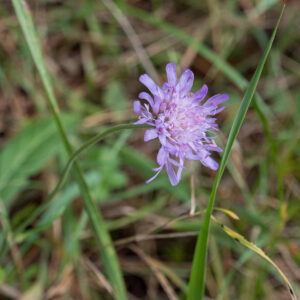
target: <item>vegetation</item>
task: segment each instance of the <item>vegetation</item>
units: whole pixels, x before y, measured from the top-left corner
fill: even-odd
[[[188,288],[198,233],[208,230],[208,216],[212,213],[207,257],[204,239],[199,243],[203,256],[194,262],[193,269],[206,265],[205,294],[208,299],[296,299],[300,297],[300,233],[299,226],[300,200],[300,137],[299,132],[300,94],[299,35],[298,1],[288,1],[271,50],[272,34],[284,3],[275,0],[179,1],[119,1],[64,0],[24,1],[0,2],[0,293],[0,299],[192,299],[197,299],[198,280]],[[166,81],[164,67],[170,60],[178,65],[181,71],[189,67],[195,74],[194,91],[206,83],[209,88],[209,96],[225,92],[230,98],[218,119],[220,130],[217,144],[226,149],[218,173],[204,167],[198,162],[187,164],[179,185],[172,187],[164,170],[151,184],[144,181],[152,176],[159,142],[143,143],[144,126],[131,126],[137,117],[133,110],[133,102],[144,88],[138,81],[138,77],[146,72],[159,83]],[[189,216],[191,198],[195,198],[197,206],[195,216]],[[213,156],[220,163],[222,154]]]

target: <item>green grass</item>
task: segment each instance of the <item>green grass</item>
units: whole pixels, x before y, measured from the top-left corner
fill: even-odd
[[[39,40],[34,27],[28,7],[26,7],[25,2],[13,1],[14,8],[22,29],[36,67],[37,68],[45,90],[50,108],[53,116],[67,153],[71,156],[73,151],[65,130],[62,124],[56,99],[53,90],[50,78],[48,74],[40,48]],[[99,211],[94,203],[90,192],[79,163],[75,161],[74,164],[74,171],[87,214],[94,230],[94,232],[98,239],[100,246],[111,244],[111,239],[106,227],[105,223]],[[110,247],[101,248],[100,253],[115,296],[118,299],[127,299],[122,273],[120,269],[118,259],[114,249],[111,245]]]
[[[252,102],[248,107],[255,85],[251,79],[268,44],[280,13],[282,2],[274,0],[252,1],[229,0],[223,1],[114,1],[130,22],[161,81],[165,80],[165,64],[173,61],[182,68],[191,68],[195,74],[195,90],[205,83],[209,86],[209,94],[226,93],[230,95],[226,108],[218,117],[220,128],[218,143],[225,150],[223,157],[214,156],[222,164],[217,175],[196,162],[185,169],[180,184],[172,188],[164,171],[149,185],[144,181],[152,176],[159,143],[142,141],[144,129],[132,129],[133,125],[114,128],[117,124],[131,124],[136,117],[132,110],[132,103],[143,89],[137,78],[149,70],[149,65],[141,63],[141,52],[137,55],[127,31],[120,24],[114,7],[107,8],[101,1],[28,1],[0,2],[0,298],[7,299],[114,299],[183,299],[191,296],[190,269],[201,270],[192,261],[199,231],[207,229],[210,210],[212,219],[207,242],[207,264],[205,243],[200,243],[202,273],[206,266],[205,285],[195,284],[208,298],[221,300],[290,299],[285,283],[293,288],[295,296],[300,297],[298,272],[300,268],[299,227],[300,150],[299,131],[299,35],[297,31],[299,5],[296,0],[288,2],[273,45],[260,76]],[[189,217],[191,169],[195,175],[195,191],[199,215]],[[244,94],[249,86],[252,94]]]
[[[275,38],[278,27],[284,10],[284,5],[281,14],[262,58],[259,63],[242,101],[231,128],[229,135],[214,183],[204,217],[201,229],[198,238],[195,251],[190,279],[188,297],[189,300],[203,299],[205,283],[205,274],[207,255],[207,244],[211,217],[218,187],[225,169],[233,144],[239,132],[253,97],[263,69]]]

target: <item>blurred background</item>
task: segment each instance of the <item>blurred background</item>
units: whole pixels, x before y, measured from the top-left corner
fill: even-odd
[[[144,88],[137,78],[146,71],[158,84],[166,81],[165,66],[170,61],[177,63],[179,72],[189,67],[195,74],[194,91],[206,83],[210,94],[227,93],[231,97],[217,121],[221,127],[218,144],[224,146],[245,89],[255,70],[278,18],[282,2],[274,0],[213,0],[143,1],[41,0],[27,2],[35,22],[61,111],[62,120],[75,149],[112,124],[132,122],[136,117],[133,111],[133,102]],[[46,199],[55,186],[68,159],[45,100],[45,94],[11,4],[9,0],[0,2],[0,299],[112,299],[93,233],[84,213],[82,201],[73,177],[69,176],[66,184],[47,210],[24,227],[24,222]],[[286,1],[287,6],[272,50],[259,83],[255,106],[250,108],[232,151],[229,163],[218,190],[216,206],[230,210],[240,217],[238,221],[217,210],[214,214],[219,220],[265,250],[291,281],[300,298],[300,163],[300,87],[299,83],[300,71],[300,2]],[[144,129],[120,132],[105,139],[81,155],[80,162],[94,199],[102,212],[115,243],[130,299],[185,299],[192,258],[201,216],[170,221],[188,213],[191,198],[190,175],[194,175],[198,209],[206,208],[215,173],[196,162],[187,166],[180,184],[173,188],[164,172],[151,184],[146,185],[145,180],[151,177],[159,144],[154,141],[143,143]],[[238,244],[213,223],[210,235],[206,291],[207,299],[290,299],[282,280],[274,268],[256,254]],[[37,233],[31,231],[39,224],[45,227]]]

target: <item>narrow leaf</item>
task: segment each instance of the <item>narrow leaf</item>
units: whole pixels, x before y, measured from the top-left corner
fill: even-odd
[[[281,276],[285,283],[292,300],[297,300],[295,293],[288,279],[282,271],[270,257],[266,255],[266,253],[260,248],[253,243],[249,242],[245,237],[238,233],[234,231],[219,221],[213,216],[212,215],[212,220],[220,226],[223,231],[237,242],[241,243],[244,246],[258,254],[260,256],[274,266]]]
[[[216,176],[203,222],[201,229],[198,236],[192,267],[189,285],[188,300],[202,300],[204,294],[207,248],[208,237],[210,224],[210,220],[213,209],[217,189],[224,171],[234,142],[242,125],[244,119],[256,89],[260,77],[265,63],[273,43],[285,6],[283,6],[280,16],[262,58],[259,63],[252,79],[247,89],[231,128],[227,143],[225,147],[218,171]]]
[[[28,177],[37,173],[44,166],[46,162],[58,152],[60,148],[61,141],[52,118],[49,118],[45,120],[38,120],[25,128],[4,145],[0,152],[0,194],[5,205],[9,206],[11,201],[18,193],[21,189],[26,187],[29,184]],[[76,122],[75,118],[66,115],[63,119],[67,128],[74,128],[75,122]]]
[[[42,53],[38,36],[28,7],[25,0],[13,0],[12,2],[19,22],[28,46],[36,67],[38,70],[44,88],[47,96],[47,100],[56,123],[58,131],[59,132],[67,152],[70,156],[73,151],[72,147],[67,137],[66,132],[62,124],[57,103],[52,85]],[[84,204],[84,206],[94,230],[95,235],[97,238],[100,245],[104,245],[111,244],[111,239],[101,214],[99,210],[93,201],[88,187],[79,164],[75,161],[73,170],[77,180]],[[111,246],[100,250],[104,267],[114,291],[114,294],[117,299],[123,300],[127,299],[125,285],[115,249]]]
[[[222,208],[217,207],[219,208],[214,208],[214,210],[220,211],[226,214],[231,217],[231,218],[235,220],[239,220],[240,219],[238,215],[232,211],[228,209]]]

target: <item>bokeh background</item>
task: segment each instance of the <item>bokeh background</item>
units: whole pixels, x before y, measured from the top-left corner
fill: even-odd
[[[172,61],[178,64],[178,71],[190,68],[195,74],[195,91],[205,82],[209,87],[209,94],[226,93],[230,95],[227,107],[219,116],[220,132],[218,144],[224,145],[247,84],[254,72],[278,18],[282,2],[274,0],[213,0],[143,1],[42,0],[27,2],[34,18],[61,111],[61,116],[73,146],[77,148],[90,138],[113,124],[132,122],[136,117],[132,111],[133,102],[144,88],[138,81],[139,76],[146,72],[159,83],[165,82],[165,64]],[[45,94],[10,2],[3,0],[0,4],[0,229],[0,299],[112,299],[94,236],[83,212],[83,205],[74,178],[71,176],[48,210],[20,231],[20,226],[46,199],[55,186],[68,159],[45,100]],[[217,210],[214,214],[218,219],[264,249],[290,280],[299,296],[300,274],[300,142],[300,84],[300,36],[299,1],[287,1],[287,6],[271,53],[258,86],[260,110],[250,107],[234,147],[217,195],[216,207],[228,209],[240,217],[237,221]],[[173,188],[164,173],[147,186],[144,181],[151,177],[159,144],[154,141],[143,143],[143,129],[120,132],[107,138],[81,155],[80,162],[94,199],[101,210],[115,243],[130,299],[184,299],[201,216],[168,222],[188,213],[191,195],[190,176],[194,176],[196,198],[199,210],[204,209],[216,174],[198,163],[189,164],[179,185]],[[210,235],[206,291],[207,299],[290,299],[283,282],[274,268],[257,255],[238,244],[213,224]],[[31,233],[38,221],[48,225],[38,233]]]

